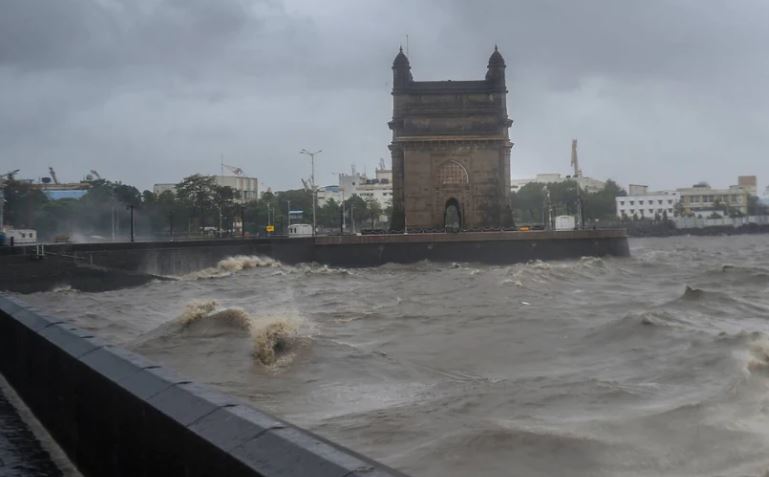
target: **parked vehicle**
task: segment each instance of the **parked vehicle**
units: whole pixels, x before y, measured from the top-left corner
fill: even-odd
[[[570,215],[561,215],[556,217],[555,218],[555,230],[559,231],[564,230],[576,230],[576,220],[574,216]]]
[[[291,224],[288,228],[289,234],[289,238],[308,237],[312,236],[312,224]]]

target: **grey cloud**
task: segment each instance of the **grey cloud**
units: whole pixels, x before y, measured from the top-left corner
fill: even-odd
[[[0,24],[0,170],[23,166],[30,177],[44,174],[48,164],[68,169],[72,181],[94,166],[107,176],[146,187],[196,172],[215,172],[220,153],[274,187],[297,187],[305,165],[297,150],[303,147],[324,148],[319,167],[326,179],[353,163],[372,168],[379,157],[388,157],[391,60],[407,34],[415,79],[482,79],[493,44],[498,43],[508,63],[509,112],[514,121],[513,173],[518,177],[545,171],[567,172],[570,138],[579,137],[586,170],[596,176],[669,188],[702,179],[724,186],[738,173],[755,173],[769,179],[769,164],[761,159],[766,149],[769,61],[763,50],[769,39],[769,4],[758,0],[731,1],[657,0],[624,3],[612,0],[414,1],[212,0],[2,0]]]

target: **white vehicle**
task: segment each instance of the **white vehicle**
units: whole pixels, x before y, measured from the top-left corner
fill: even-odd
[[[555,230],[559,231],[562,230],[575,230],[576,226],[576,220],[574,216],[570,215],[561,215],[555,217]]]
[[[22,245],[37,244],[37,235],[36,230],[30,229],[6,229],[4,232],[6,237],[5,241],[7,245],[11,245],[11,241],[14,245]]]
[[[288,226],[289,238],[308,237],[312,236],[312,225],[308,224],[292,224]]]

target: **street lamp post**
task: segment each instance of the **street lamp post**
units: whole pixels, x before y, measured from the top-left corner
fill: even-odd
[[[130,242],[134,242],[134,213],[135,205],[131,204],[130,203],[127,207],[130,211]]]
[[[316,218],[317,196],[317,189],[314,178],[315,169],[314,164],[314,156],[322,152],[322,150],[311,152],[305,149],[300,150],[300,154],[304,154],[310,156],[311,160],[311,182],[312,194],[313,216],[313,236],[317,235],[316,234]]]

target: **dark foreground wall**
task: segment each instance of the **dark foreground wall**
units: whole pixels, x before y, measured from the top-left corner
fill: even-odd
[[[167,370],[138,356],[103,342],[60,320],[34,312],[19,302],[0,294],[0,371],[82,472],[87,476],[183,476],[187,477],[220,476],[397,476],[402,474],[229,397],[177,377]]]

